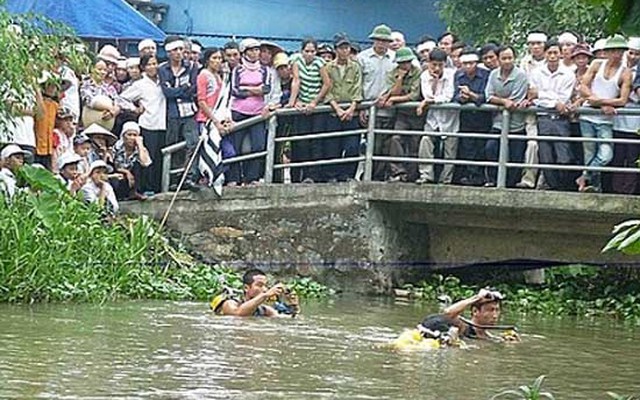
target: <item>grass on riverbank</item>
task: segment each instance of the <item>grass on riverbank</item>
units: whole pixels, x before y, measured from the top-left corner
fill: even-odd
[[[36,302],[69,301],[99,302],[128,299],[208,300],[225,287],[242,289],[241,273],[219,265],[213,266],[197,263],[185,252],[175,248],[168,239],[159,233],[155,222],[145,217],[122,217],[110,222],[105,221],[97,207],[73,198],[49,172],[26,165],[20,172],[20,178],[28,183],[34,191],[18,193],[10,202],[0,196],[0,302]],[[290,281],[301,297],[321,297],[330,293],[327,288],[308,279]]]

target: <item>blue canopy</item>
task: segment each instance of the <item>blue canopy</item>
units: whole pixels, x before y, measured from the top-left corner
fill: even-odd
[[[73,29],[78,36],[84,38],[107,39],[152,39],[156,41],[163,41],[166,35],[156,26],[130,5],[123,0],[6,0],[6,9],[11,13],[17,14],[28,13],[34,13],[46,16],[50,20],[64,23]]]

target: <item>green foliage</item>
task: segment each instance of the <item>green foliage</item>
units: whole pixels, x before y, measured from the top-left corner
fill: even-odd
[[[481,45],[490,40],[495,40],[501,43],[521,44],[525,42],[527,33],[532,30],[542,30],[551,34],[558,34],[566,30],[570,30],[583,34],[589,39],[594,39],[603,35],[606,21],[612,8],[613,0],[594,1],[582,0],[525,0],[521,1],[503,0],[441,0],[437,3],[440,17],[446,22],[449,29],[462,37],[467,42],[476,45]]]
[[[507,390],[500,393],[492,397],[492,399],[496,399],[506,397],[513,398],[521,400],[540,400],[545,399],[554,400],[554,396],[549,392],[543,391],[542,386],[545,376],[541,375],[536,379],[532,385],[524,385],[520,386],[517,390]]]
[[[540,314],[548,316],[565,315],[590,316],[595,315],[608,315],[638,324],[640,323],[640,290],[640,272],[633,268],[611,268],[607,269],[579,266],[546,269],[545,284],[540,286],[530,286],[523,284],[505,283],[486,281],[473,286],[461,283],[459,279],[451,276],[445,277],[436,274],[414,288],[406,287],[417,292],[416,296],[428,302],[440,300],[440,296],[447,295],[454,301],[469,297],[478,291],[478,287],[493,286],[507,297],[503,305],[513,312]]]
[[[640,254],[640,220],[629,220],[615,226],[612,232],[615,236],[606,244],[602,251],[603,252],[614,250],[620,251],[626,254],[633,255]]]
[[[126,299],[208,300],[225,288],[242,289],[241,274],[223,266],[212,266],[195,263],[188,255],[175,249],[157,230],[157,224],[145,217],[123,218],[110,222],[104,220],[98,207],[73,198],[49,172],[26,165],[18,173],[19,179],[29,184],[31,191],[18,193],[10,202],[0,196],[0,302],[78,301],[99,302]],[[290,283],[302,297],[320,297],[330,293],[327,288],[307,278]]]
[[[44,71],[55,71],[60,58],[66,59],[71,68],[79,72],[85,72],[90,64],[87,56],[77,46],[80,42],[69,28],[38,15],[10,15],[3,7],[3,0],[0,0],[0,48],[2,48],[2,65],[0,69],[0,134],[0,143],[13,141],[7,128],[11,126],[12,116],[19,114],[21,110],[32,110],[35,105],[35,92],[38,86],[38,82]]]
[[[307,277],[301,278],[294,278],[287,281],[286,285],[298,294],[301,298],[324,298],[335,295],[335,291],[331,289],[326,286],[319,283]]]

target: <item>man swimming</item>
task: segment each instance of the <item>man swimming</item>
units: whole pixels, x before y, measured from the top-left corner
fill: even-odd
[[[238,316],[246,317],[251,316],[272,317],[284,314],[295,316],[300,312],[300,308],[298,298],[296,294],[288,290],[282,283],[278,283],[272,287],[268,288],[267,276],[264,272],[258,269],[252,269],[243,274],[243,281],[244,287],[242,299],[237,299],[223,295],[216,296],[211,303],[211,307],[216,314]],[[278,299],[273,306],[265,304],[273,299]],[[281,299],[286,300],[286,303],[279,300]]]

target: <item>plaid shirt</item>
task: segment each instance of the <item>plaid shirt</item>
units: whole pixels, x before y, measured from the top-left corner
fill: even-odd
[[[133,168],[134,164],[140,162],[138,150],[137,147],[131,154],[127,155],[123,141],[119,140],[114,146],[114,154],[115,152],[114,161],[114,165],[117,170],[124,169],[129,170]]]

